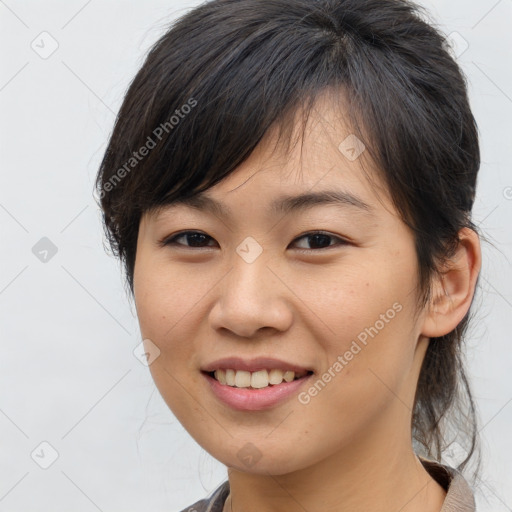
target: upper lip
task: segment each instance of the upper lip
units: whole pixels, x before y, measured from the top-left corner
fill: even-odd
[[[229,357],[216,360],[203,366],[201,370],[205,372],[212,372],[219,369],[226,369],[243,370],[251,372],[254,372],[265,369],[280,369],[284,371],[290,370],[296,373],[307,372],[312,372],[313,370],[296,364],[273,358],[265,357],[261,357],[250,359],[243,359],[239,357]]]

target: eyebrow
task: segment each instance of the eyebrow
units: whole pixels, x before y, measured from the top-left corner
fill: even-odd
[[[325,190],[316,192],[308,192],[293,196],[282,196],[277,198],[270,203],[270,212],[275,215],[303,211],[321,205],[333,205],[350,208],[364,213],[371,214],[374,210],[374,208],[355,195],[346,191],[340,190]],[[232,210],[228,207],[202,192],[190,197],[177,199],[166,205],[169,209],[176,205],[183,205],[224,218],[232,216]]]

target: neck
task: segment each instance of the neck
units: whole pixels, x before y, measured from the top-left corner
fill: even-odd
[[[281,475],[246,473],[233,468],[228,469],[230,488],[230,494],[225,504],[224,512],[279,512],[291,510],[301,510],[312,512],[386,512],[393,509],[402,512],[439,512],[447,493],[429,474],[414,453],[410,442],[404,442],[404,432],[398,432],[395,425],[391,430],[378,427],[377,431],[388,435],[364,435],[365,439],[373,439],[371,443],[358,439],[352,440],[349,445],[309,467]]]

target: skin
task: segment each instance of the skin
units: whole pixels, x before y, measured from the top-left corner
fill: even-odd
[[[225,218],[178,204],[155,215],[145,213],[140,223],[134,278],[134,295],[142,336],[156,345],[161,351],[149,368],[162,397],[190,435],[210,454],[228,467],[231,492],[223,510],[238,512],[305,510],[309,512],[380,511],[440,511],[446,492],[430,476],[412,450],[410,422],[418,376],[430,337],[448,333],[462,320],[471,303],[481,262],[479,239],[472,230],[462,229],[460,249],[446,266],[442,280],[434,279],[432,299],[426,308],[417,310],[417,261],[413,235],[399,217],[377,172],[372,170],[373,184],[365,177],[360,164],[372,167],[367,151],[353,162],[343,156],[337,147],[350,133],[327,98],[319,98],[303,139],[288,155],[274,147],[275,131],[270,131],[253,153],[235,172],[206,192],[229,208],[232,215]],[[217,358],[235,355],[246,358],[261,356],[277,357],[313,369],[318,377],[328,370],[366,327],[372,326],[397,302],[402,308],[308,404],[301,404],[295,396],[274,408],[258,412],[236,411],[217,400],[199,369]],[[326,189],[344,189],[371,205],[371,214],[350,206],[321,205],[287,215],[271,215],[268,205],[276,197]],[[199,249],[187,246],[190,240],[181,236],[177,245],[159,246],[157,241],[184,230],[196,230],[208,235]],[[264,250],[250,265],[235,250],[248,235],[254,238]],[[236,454],[250,442],[261,458],[249,468]],[[318,245],[303,235],[319,229],[331,236]]]

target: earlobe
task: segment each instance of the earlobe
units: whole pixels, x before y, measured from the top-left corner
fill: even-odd
[[[431,299],[423,321],[422,334],[427,337],[439,337],[449,333],[459,324],[469,310],[475,292],[475,288],[481,265],[481,252],[478,234],[470,228],[463,228],[459,233],[459,245],[454,255],[444,264],[439,276],[435,278],[432,287]]]

